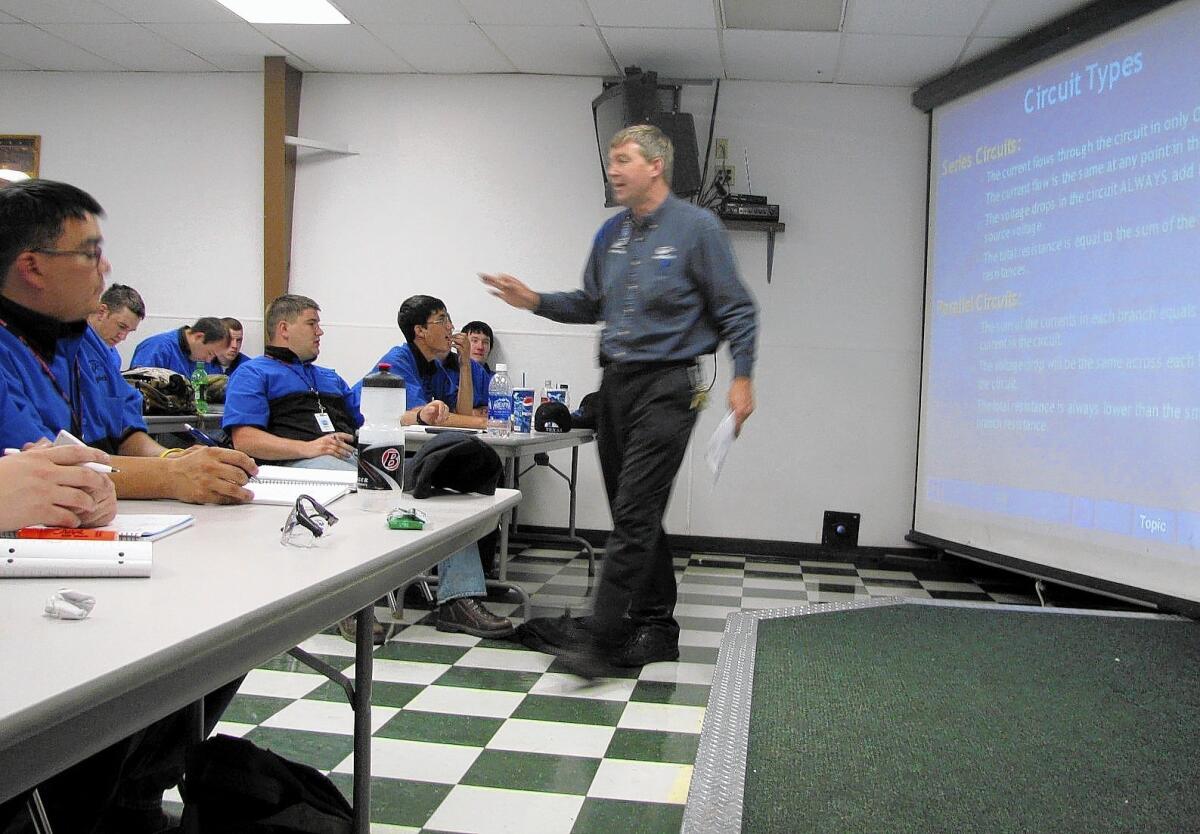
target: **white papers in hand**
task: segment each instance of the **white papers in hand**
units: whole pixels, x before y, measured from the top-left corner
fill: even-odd
[[[732,411],[726,414],[713,433],[709,441],[706,457],[715,484],[718,480],[727,455],[735,439],[735,422],[734,415]]]

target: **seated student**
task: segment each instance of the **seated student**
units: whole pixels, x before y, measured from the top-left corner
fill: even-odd
[[[70,185],[44,180],[29,180],[4,188],[0,195],[0,386],[7,403],[0,425],[0,447],[21,448],[26,444],[52,440],[64,428],[89,445],[120,456],[113,463],[121,471],[110,474],[119,498],[170,498],[197,503],[243,503],[253,497],[243,486],[257,470],[251,458],[228,449],[197,448],[186,452],[165,449],[147,435],[139,394],[112,368],[106,346],[85,321],[97,308],[109,265],[101,250],[100,205],[88,194]]]
[[[429,402],[441,399],[452,407],[445,424],[452,427],[482,428],[486,426],[488,376],[483,366],[471,359],[466,336],[462,333],[454,333],[453,324],[442,301],[428,295],[417,295],[406,299],[398,310],[397,321],[407,342],[389,350],[379,361],[390,363],[392,372],[405,378],[408,409],[405,425],[420,421],[420,409]]]
[[[495,343],[493,331],[489,325],[483,321],[475,320],[464,325],[461,332],[466,336],[468,341],[470,358],[482,366],[490,378],[495,373],[488,363],[490,355]]]
[[[232,317],[224,317],[219,319],[229,333],[229,345],[225,350],[218,353],[213,360],[207,363],[206,370],[208,374],[219,374],[230,375],[245,362],[250,358],[240,351],[244,338],[244,329],[240,320]]]
[[[121,284],[112,284],[103,292],[99,309],[88,317],[89,325],[109,348],[109,353],[116,369],[120,371],[121,359],[115,347],[136,331],[145,317],[146,311],[143,299],[135,289]]]
[[[356,469],[354,432],[363,422],[358,396],[335,371],[313,364],[320,351],[320,308],[314,300],[300,295],[283,295],[271,302],[264,319],[268,337],[265,355],[248,360],[231,379],[227,387],[223,426],[236,448],[259,460],[313,468]],[[487,637],[505,637],[515,630],[508,620],[494,615],[476,599],[486,595],[485,581],[477,550],[473,544],[440,562],[436,629]],[[434,400],[403,416],[409,423],[443,424],[447,415],[446,404]],[[339,624],[344,637],[354,639],[353,617]],[[375,639],[380,642],[386,637],[381,626],[375,629]]]
[[[195,368],[195,362],[208,363],[228,348],[230,341],[229,332],[219,318],[203,317],[190,327],[184,327],[151,336],[139,343],[134,352],[129,368],[148,367],[161,367],[175,371],[189,378]]]
[[[46,442],[64,427],[93,447],[127,456],[110,458],[119,471],[108,476],[118,498],[170,498],[227,503],[247,501],[253,496],[241,486],[257,469],[249,458],[231,450],[206,449],[161,460],[168,452],[148,438],[140,412],[140,397],[111,367],[105,345],[85,321],[97,309],[109,265],[102,252],[99,219],[103,208],[88,194],[70,185],[45,180],[27,180],[0,191],[0,446],[20,448],[31,443]],[[179,711],[70,768],[38,786],[52,824],[58,831],[151,834],[165,828],[161,793],[180,781],[185,751],[195,734],[188,711]],[[238,689],[236,680],[205,697],[206,731],[210,731]],[[0,808],[0,824],[21,812],[19,801]],[[13,457],[19,466],[22,459],[66,453],[36,450]],[[96,507],[101,517],[112,518],[107,509]]]

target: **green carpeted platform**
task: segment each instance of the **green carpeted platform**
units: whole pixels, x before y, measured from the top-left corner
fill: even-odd
[[[1186,621],[919,605],[896,605],[759,620],[747,745],[742,830],[749,834],[808,832],[1180,832],[1200,830],[1200,625]]]

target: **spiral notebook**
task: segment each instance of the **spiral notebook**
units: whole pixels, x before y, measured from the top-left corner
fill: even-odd
[[[302,494],[308,495],[321,504],[328,504],[355,490],[357,482],[357,472],[352,470],[326,470],[264,465],[259,467],[259,472],[245,487],[254,494],[253,503],[276,505],[291,505]]]

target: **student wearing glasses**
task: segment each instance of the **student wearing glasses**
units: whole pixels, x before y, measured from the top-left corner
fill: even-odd
[[[406,343],[392,347],[378,362],[391,364],[391,372],[402,376],[405,380],[408,409],[404,417],[405,425],[422,424],[420,409],[428,403],[438,401],[446,403],[450,411],[444,426],[483,429],[486,425],[488,375],[483,365],[472,359],[467,334],[457,332],[442,300],[426,295],[415,295],[405,300],[397,312],[397,321]]]
[[[117,498],[171,498],[199,503],[242,503],[253,497],[243,486],[258,467],[239,451],[206,448],[184,453],[163,449],[146,434],[139,396],[112,367],[106,343],[87,325],[87,317],[98,309],[105,278],[111,268],[103,253],[99,219],[104,210],[90,195],[65,183],[29,179],[0,190],[0,446],[18,448],[51,440],[64,428],[92,447],[112,454],[111,464],[119,470],[108,475]],[[180,781],[185,749],[196,734],[186,710],[158,721],[46,781],[38,788],[55,831],[142,833],[163,831],[162,792]],[[238,689],[238,680],[204,697],[207,735]],[[0,806],[0,830],[11,816],[21,813],[19,801]],[[10,467],[29,464],[23,452]],[[81,524],[100,520],[80,517]],[[61,460],[59,451],[50,460]]]
[[[112,268],[103,254],[99,218],[104,211],[90,195],[71,185],[45,180],[29,180],[0,189],[0,383],[8,404],[0,418],[0,447],[22,448],[26,444],[52,440],[64,428],[85,443],[115,456],[112,478],[119,498],[169,498],[196,503],[246,503],[253,497],[243,486],[258,469],[250,458],[233,450],[195,447],[186,451],[165,449],[147,434],[140,395],[112,367],[108,347],[86,321],[98,309],[105,278]]]

